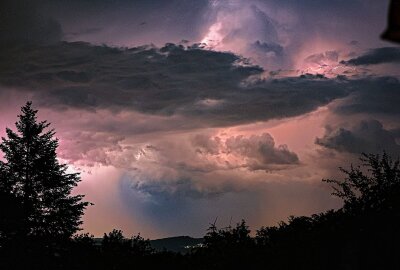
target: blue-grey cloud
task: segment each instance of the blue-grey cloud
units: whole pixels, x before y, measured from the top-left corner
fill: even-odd
[[[265,133],[258,136],[254,135],[248,138],[243,136],[239,136],[231,137],[226,140],[226,148],[228,153],[236,153],[246,158],[248,165],[252,170],[263,169],[268,169],[268,166],[273,165],[282,165],[297,164],[299,160],[298,156],[293,152],[290,151],[286,145],[281,145],[276,147],[274,140],[270,134]]]
[[[397,78],[391,77],[380,77],[376,78],[367,78],[352,82],[355,90],[350,97],[333,109],[335,112],[343,116],[346,116],[350,114],[365,114],[384,115],[387,117],[395,117],[397,118],[400,113],[400,107],[397,105],[400,104],[400,82]]]
[[[341,61],[342,64],[358,66],[363,65],[367,66],[370,65],[382,64],[395,63],[400,63],[400,48],[396,47],[385,47],[381,48],[378,48],[370,50],[366,53],[365,54],[355,58],[345,61]]]
[[[282,57],[284,53],[284,49],[280,44],[274,43],[260,42],[258,39],[257,41],[252,44],[251,43],[251,48],[255,50],[260,53],[266,54],[271,53],[275,55],[276,56]]]
[[[326,134],[321,138],[316,138],[316,144],[342,152],[348,152],[357,154],[368,153],[378,154],[384,151],[394,156],[400,155],[400,146],[396,141],[395,134],[388,130],[377,120],[366,120],[360,122],[356,125],[349,128],[345,128],[341,127],[337,128],[332,128],[328,126],[326,129]]]

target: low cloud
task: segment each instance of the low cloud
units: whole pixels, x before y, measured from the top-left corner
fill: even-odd
[[[242,191],[245,187],[242,180],[247,178],[246,173],[260,175],[275,172],[300,165],[299,157],[285,145],[276,145],[272,136],[266,133],[249,136],[236,136],[197,134],[189,133],[155,139],[145,143],[129,144],[125,138],[110,134],[77,132],[69,134],[64,134],[64,138],[74,138],[74,142],[63,138],[63,145],[60,151],[60,157],[68,159],[76,165],[89,167],[102,166],[112,166],[125,171],[131,182],[132,188],[141,193],[153,196],[186,196],[196,198],[217,196],[225,193]]]
[[[334,112],[343,116],[351,114],[372,114],[376,117],[383,116],[397,119],[400,113],[400,96],[399,92],[400,86],[400,82],[398,78],[392,77],[386,77],[368,78],[369,77],[358,80],[348,82],[353,85],[354,92],[343,102],[334,108]]]
[[[59,151],[60,157],[75,163],[75,165],[86,166],[92,167],[99,164],[105,166],[114,165],[115,163],[114,159],[116,159],[118,155],[117,153],[124,151],[121,143],[124,139],[124,137],[120,135],[111,133],[99,132],[77,131],[65,131],[63,134],[62,145]]]
[[[295,153],[290,151],[286,145],[282,145],[276,146],[273,138],[269,133],[264,133],[260,135],[254,135],[247,137],[242,135],[232,136],[222,140],[219,136],[209,137],[202,135],[194,136],[193,144],[199,154],[205,156],[210,155],[220,162],[221,166],[228,166],[228,168],[246,168],[250,170],[270,170],[276,168],[277,165],[293,165],[299,163],[299,158]]]
[[[396,141],[395,133],[393,133],[389,130],[385,129],[381,122],[374,120],[366,120],[360,122],[357,124],[348,128],[340,127],[336,128],[326,127],[326,134],[321,138],[316,138],[316,144],[327,148],[334,149],[340,152],[348,152],[357,154],[366,153],[371,153],[378,154],[384,151],[397,157],[400,153],[400,146]]]
[[[396,47],[385,47],[381,48],[378,48],[370,50],[366,53],[365,54],[355,58],[345,61],[340,62],[343,64],[357,66],[365,65],[363,66],[382,64],[396,63],[400,63],[400,48]]]
[[[228,153],[238,154],[242,156],[247,158],[247,166],[253,170],[266,169],[271,165],[284,165],[297,164],[299,160],[296,154],[290,151],[286,145],[282,145],[276,146],[274,140],[270,134],[265,133],[259,136],[254,135],[248,138],[243,136],[239,136],[231,137],[226,140],[226,146]]]
[[[164,177],[172,178],[181,173],[189,173],[193,172],[206,173],[221,170],[245,169],[251,171],[264,170],[268,171],[284,168],[291,165],[299,165],[299,159],[295,152],[290,151],[287,145],[276,145],[272,136],[267,133],[257,135],[245,136],[241,135],[228,137],[212,136],[205,134],[195,134],[190,133],[180,135],[178,139],[168,136],[164,139],[153,139],[153,143],[137,143],[132,145],[123,137],[114,133],[88,132],[63,132],[63,146],[60,153],[62,158],[67,158],[73,162],[87,166],[101,165],[106,166],[110,165],[128,170],[135,170],[142,167],[157,167],[159,172],[178,172],[173,176],[169,175]],[[73,150],[72,144],[76,145],[79,149]],[[143,178],[155,178],[152,177],[143,176]],[[155,177],[162,178],[165,176]]]
[[[251,48],[261,53],[273,56],[282,56],[284,52],[284,49],[280,44],[274,43],[260,42],[258,39],[256,42],[251,45]]]

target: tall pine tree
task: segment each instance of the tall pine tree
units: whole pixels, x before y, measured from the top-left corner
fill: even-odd
[[[16,124],[16,132],[10,129],[6,129],[7,138],[2,138],[0,149],[4,155],[4,161],[0,161],[0,200],[3,200],[9,204],[0,204],[0,219],[0,237],[7,238],[11,237],[10,233],[22,238],[39,237],[65,239],[70,237],[79,230],[79,226],[82,224],[81,217],[89,203],[83,200],[83,195],[71,195],[72,190],[81,179],[78,173],[67,173],[67,165],[58,163],[56,151],[58,146],[58,140],[54,137],[55,133],[53,129],[49,129],[48,121],[37,122],[37,110],[32,109],[32,103],[28,102],[21,109],[22,114],[18,116],[19,120]]]

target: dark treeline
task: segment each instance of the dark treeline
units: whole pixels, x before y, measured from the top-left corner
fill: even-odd
[[[4,161],[0,161],[0,269],[171,269],[350,269],[400,269],[400,170],[399,161],[394,161],[386,154],[380,155],[364,154],[360,159],[361,165],[342,170],[344,180],[323,180],[332,186],[334,195],[343,199],[343,208],[309,216],[292,217],[276,226],[259,228],[253,237],[244,220],[234,226],[219,228],[213,223],[208,229],[202,247],[195,247],[185,254],[154,250],[149,241],[138,235],[128,239],[117,229],[105,235],[100,243],[88,234],[77,234],[85,208],[89,205],[81,195],[71,196],[71,190],[79,181],[79,175],[66,173],[66,166],[58,163],[56,157],[57,140],[53,139],[54,131],[44,131],[50,125],[46,122],[37,122],[36,111],[31,108],[31,102],[24,107],[17,123],[17,134],[7,128],[7,139],[3,138],[0,149],[4,154]]]

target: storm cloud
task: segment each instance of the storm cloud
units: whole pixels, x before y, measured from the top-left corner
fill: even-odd
[[[366,53],[356,58],[355,58],[345,61],[340,62],[347,65],[353,65],[355,66],[366,65],[364,66],[381,64],[396,63],[400,63],[400,48],[396,47],[384,47],[382,48],[378,48],[370,50]]]
[[[364,153],[369,153],[378,154],[384,151],[394,156],[400,155],[400,146],[396,141],[395,134],[388,130],[377,120],[365,120],[347,129],[343,128],[332,129],[331,127],[327,127],[324,137],[316,139],[316,143],[322,146],[340,151],[342,151],[359,154]]]
[[[38,119],[51,121],[59,139],[58,158],[69,164],[71,172],[82,172],[82,181],[77,190],[95,204],[85,214],[85,230],[98,235],[118,227],[129,233],[142,232],[151,237],[163,237],[181,233],[201,236],[210,221],[215,219],[246,218],[252,226],[272,225],[292,214],[311,214],[341,205],[329,196],[330,188],[320,185],[320,179],[335,176],[338,167],[356,159],[359,152],[399,151],[399,75],[396,69],[398,51],[378,39],[386,21],[386,2],[373,0],[300,0],[170,1],[90,0],[53,0],[6,1],[0,3],[0,127],[13,127],[19,107],[30,99],[39,111]]]
[[[194,119],[192,125],[203,126],[221,126],[294,116],[309,112],[337,98],[345,96],[350,92],[347,86],[338,81],[317,80],[304,78],[296,78],[276,80],[254,80],[255,76],[261,75],[264,69],[253,65],[245,65],[242,58],[232,53],[218,52],[172,44],[168,44],[162,48],[152,47],[138,47],[125,49],[103,46],[95,46],[84,43],[65,43],[44,47],[23,47],[1,52],[0,82],[6,86],[29,90],[33,95],[33,99],[41,105],[60,109],[69,107],[74,108],[120,110],[125,109],[153,115],[171,116],[180,115]]]
[[[350,114],[373,114],[377,116],[396,117],[400,114],[400,108],[398,105],[400,101],[400,82],[398,78],[394,77],[374,77],[370,78],[367,78],[354,82],[357,90],[353,92],[351,96],[333,110],[343,116]]]

